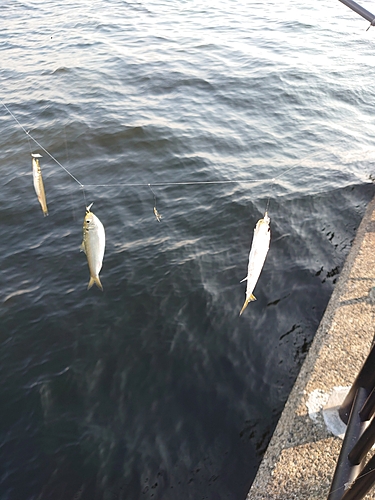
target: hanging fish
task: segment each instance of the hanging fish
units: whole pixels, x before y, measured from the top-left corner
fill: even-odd
[[[35,191],[37,195],[39,203],[40,203],[44,216],[48,216],[48,211],[45,192],[44,187],[41,170],[39,160],[42,156],[36,153],[37,154],[31,154],[32,158],[32,162],[33,180]]]
[[[158,222],[161,222],[162,217],[160,213],[158,211],[155,205],[153,210],[154,212],[154,214]]]
[[[104,227],[100,220],[90,211],[92,204],[90,204],[86,209],[86,214],[83,223],[83,239],[81,247],[81,251],[85,252],[87,258],[90,274],[90,280],[87,289],[90,289],[94,283],[103,291],[103,288],[99,277],[99,273],[102,267],[102,263],[105,249],[105,232]]]
[[[267,212],[265,212],[264,218],[258,221],[254,230],[254,234],[251,248],[249,256],[248,271],[247,276],[241,282],[247,280],[246,299],[240,312],[240,316],[251,301],[255,301],[256,299],[253,292],[263,267],[270,245],[270,219]]]

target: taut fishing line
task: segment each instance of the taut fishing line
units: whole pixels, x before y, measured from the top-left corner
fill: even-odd
[[[72,174],[51,154],[33,137],[31,135],[23,126],[16,117],[5,104],[1,99],[0,101],[1,103],[7,111],[9,113],[26,135],[29,138],[36,144],[54,161],[78,184],[83,191],[84,201],[85,199],[85,204],[87,204],[84,190],[84,185]]]
[[[154,213],[157,219],[161,218],[156,206],[156,196],[151,187],[151,183],[134,183],[98,184],[83,184],[63,165],[29,133],[3,101],[0,99],[1,103],[5,109],[27,136],[30,144],[30,139],[37,145],[79,185],[83,193],[85,205],[87,207],[85,188],[128,187],[149,187],[154,195]],[[274,187],[275,181],[292,170],[300,166],[302,162],[315,156],[320,153],[316,153],[299,161],[298,163],[284,170],[278,175],[272,178],[254,179],[235,179],[225,180],[203,181],[168,182],[158,182],[152,183],[152,186],[162,187],[175,186],[185,186],[192,185],[196,186],[203,185],[236,184],[261,183],[272,182]],[[270,196],[267,202],[267,211],[270,203]]]

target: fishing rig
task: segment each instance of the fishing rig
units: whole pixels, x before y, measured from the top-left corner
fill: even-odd
[[[272,178],[254,179],[238,179],[203,181],[165,182],[143,183],[128,183],[106,184],[84,184],[74,175],[30,134],[14,114],[1,99],[0,102],[9,115],[10,115],[26,135],[29,141],[33,169],[34,185],[37,196],[42,208],[44,215],[48,215],[46,199],[39,159],[42,156],[38,153],[32,153],[31,148],[30,139],[77,183],[83,194],[86,212],[90,211],[86,200],[85,188],[126,187],[137,186],[141,187],[146,186],[150,189],[153,196],[153,213],[158,223],[162,222],[162,216],[157,208],[157,201],[156,194],[152,187],[163,186],[209,185],[216,184],[225,184],[242,183],[250,184],[271,182],[273,188],[277,179],[278,179],[294,169],[302,165],[303,159],[294,165],[285,169],[278,175]],[[98,273],[101,268],[101,262],[96,274],[92,279],[99,280]],[[270,201],[270,196],[267,202],[265,214],[266,219]],[[95,216],[98,226],[102,226],[100,220]],[[258,270],[260,274],[263,263],[260,268],[257,262]],[[93,266],[89,262],[90,272]],[[253,253],[250,253],[250,260],[251,262]],[[252,293],[249,295],[247,289],[247,295],[253,297]],[[256,245],[254,239],[252,245]],[[99,245],[100,241],[95,242]],[[257,280],[255,279],[254,287]],[[241,314],[245,308],[243,307]],[[102,231],[104,232],[104,226]]]
[[[37,153],[32,153],[31,148],[30,139],[77,183],[83,194],[85,208],[88,204],[86,199],[85,188],[134,187],[149,187],[153,196],[153,213],[158,223],[162,222],[162,216],[157,208],[157,203],[156,194],[152,187],[158,187],[198,185],[231,184],[244,184],[271,183],[271,189],[273,189],[277,180],[291,171],[301,166],[305,160],[310,160],[321,152],[318,152],[301,159],[295,164],[285,169],[275,177],[258,179],[234,179],[218,180],[196,181],[193,180],[181,182],[168,182],[138,183],[126,182],[128,183],[104,184],[84,184],[74,175],[30,134],[6,104],[0,98],[0,103],[26,135],[29,141],[31,155],[33,158],[33,171],[38,170],[34,175],[34,179],[39,176],[38,180],[34,180],[34,185],[39,201],[41,204],[44,215],[48,214],[46,206],[46,202],[40,166],[38,158],[41,156]],[[266,206],[264,218],[257,222],[257,227],[262,220],[269,220],[268,213],[271,195],[269,196]],[[252,268],[252,251],[250,251],[248,269]],[[340,0],[342,1],[357,5],[353,0]],[[367,16],[372,16],[372,24],[375,24],[375,17],[368,13]],[[251,298],[253,296],[247,289],[247,294]],[[253,246],[255,243],[253,239]],[[242,314],[243,308],[240,314]]]
[[[153,214],[159,223],[162,217],[157,208],[156,203],[156,195],[152,187],[185,186],[194,185],[198,186],[209,185],[239,184],[271,183],[273,186],[277,180],[291,171],[299,167],[305,160],[309,160],[321,153],[318,152],[305,158],[300,159],[297,163],[285,169],[275,177],[255,179],[255,178],[230,179],[220,180],[194,181],[195,180],[176,182],[134,182],[130,182],[111,184],[84,184],[74,175],[70,171],[33,137],[30,133],[20,122],[14,114],[4,102],[0,98],[0,103],[23,131],[30,141],[31,140],[61,168],[76,182],[83,193],[85,208],[87,205],[85,188],[99,188],[122,187],[147,187],[151,190],[154,199],[153,210]],[[268,199],[266,211],[268,211],[269,203]]]

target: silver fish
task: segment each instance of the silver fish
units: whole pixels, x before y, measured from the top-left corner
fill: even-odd
[[[254,232],[252,244],[249,256],[248,269],[247,276],[241,282],[247,280],[246,297],[244,304],[240,312],[240,316],[246,308],[249,302],[256,300],[255,296],[252,294],[255,287],[263,267],[270,245],[270,219],[266,211],[264,217],[257,222]]]
[[[31,154],[32,158],[33,183],[37,197],[42,209],[44,216],[48,216],[48,211],[45,192],[39,160],[42,156],[39,154]]]
[[[103,288],[99,277],[99,273],[102,267],[103,258],[105,249],[105,232],[104,227],[100,220],[90,211],[92,204],[86,208],[86,214],[83,223],[83,239],[81,247],[81,250],[85,252],[87,258],[90,274],[90,280],[87,289],[90,289],[94,283],[103,291]]]

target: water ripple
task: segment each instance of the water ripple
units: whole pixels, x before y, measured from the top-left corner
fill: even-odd
[[[0,96],[28,132],[77,178],[77,183],[32,141],[5,111],[0,115],[2,153],[0,210],[2,287],[0,293],[0,398],[4,414],[0,432],[0,452],[4,472],[0,479],[5,498],[45,499],[142,498],[184,499],[245,497],[268,441],[314,335],[368,201],[374,194],[373,113],[374,87],[371,62],[374,44],[363,29],[363,23],[337,4],[272,3],[235,1],[210,3],[151,0],[130,3],[122,0],[67,1],[62,9],[51,0],[40,5],[30,1],[5,2],[3,11],[2,50],[3,85]],[[271,219],[272,244],[256,291],[257,301],[238,318],[246,287],[238,282],[244,277],[254,226],[268,205]],[[106,229],[107,243],[101,276],[104,290],[86,290],[89,272],[85,255],[79,252],[86,204],[90,203]],[[41,162],[50,214],[44,219],[33,188],[30,152],[42,152]],[[181,184],[177,183],[231,181],[223,184]],[[163,217],[159,224],[152,211],[155,205]]]

